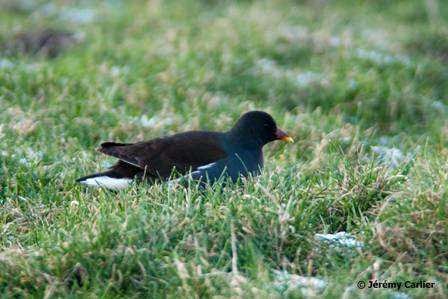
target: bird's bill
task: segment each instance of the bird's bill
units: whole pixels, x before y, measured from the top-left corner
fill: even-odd
[[[282,130],[279,128],[277,128],[276,135],[277,139],[280,140],[290,143],[292,143],[294,142],[293,138],[292,138]]]

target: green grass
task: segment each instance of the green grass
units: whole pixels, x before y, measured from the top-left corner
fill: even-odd
[[[94,10],[94,18],[85,24],[57,16],[63,12],[38,4],[31,10],[22,5],[0,9],[0,41],[5,42],[17,32],[49,27],[84,32],[87,39],[54,59],[21,55],[2,55],[0,59],[0,291],[2,298],[121,298],[125,297],[176,298],[306,298],[299,288],[280,286],[274,270],[326,280],[326,286],[315,294],[318,298],[394,298],[393,290],[357,289],[357,281],[435,281],[434,289],[400,289],[412,298],[446,298],[448,294],[448,3],[444,1],[277,1],[129,1],[81,2],[80,7]],[[297,140],[292,146],[276,143],[265,146],[266,165],[262,175],[239,185],[202,192],[195,187],[173,190],[165,184],[135,186],[115,194],[103,190],[87,189],[75,183],[75,178],[103,169],[114,161],[94,152],[101,140],[128,142],[194,129],[227,130],[241,114],[253,108],[271,112],[281,127]],[[346,230],[365,244],[360,250],[338,250],[313,238],[316,233],[333,233]],[[375,146],[400,149],[406,159],[393,168]],[[139,119],[144,115],[159,117],[152,127],[143,127]],[[63,0],[51,2],[61,9],[75,5]]]

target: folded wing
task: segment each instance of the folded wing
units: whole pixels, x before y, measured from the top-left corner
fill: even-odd
[[[227,156],[221,145],[221,140],[222,136],[218,133],[205,132],[199,131],[194,131],[175,135],[165,138],[159,138],[147,141],[130,144],[113,143],[109,142],[102,144],[98,151],[107,155],[115,157],[135,167],[142,169],[145,176],[157,178],[166,178],[172,175],[174,170],[180,174],[184,174],[191,170],[195,170],[200,166],[215,162],[224,158]]]

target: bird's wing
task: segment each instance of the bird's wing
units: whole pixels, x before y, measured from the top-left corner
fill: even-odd
[[[127,163],[139,168],[144,169],[146,164],[142,163],[143,157],[150,159],[159,154],[166,146],[164,139],[159,138],[148,141],[131,144],[126,144],[110,142],[102,143],[100,147],[97,150],[102,153],[119,159]]]
[[[130,144],[103,143],[98,150],[102,153],[115,157],[129,164],[143,169],[146,175],[165,178],[171,176],[173,169],[182,174],[186,173],[190,169],[195,170],[198,166],[208,164],[226,157],[226,154],[220,145],[219,135],[207,132],[194,131],[175,135],[165,138],[159,138],[147,141]]]

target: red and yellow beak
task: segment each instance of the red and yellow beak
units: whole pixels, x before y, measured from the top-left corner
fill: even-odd
[[[293,143],[294,142],[293,138],[292,138],[282,130],[279,128],[277,128],[276,132],[276,136],[278,140],[281,140],[289,143]]]

